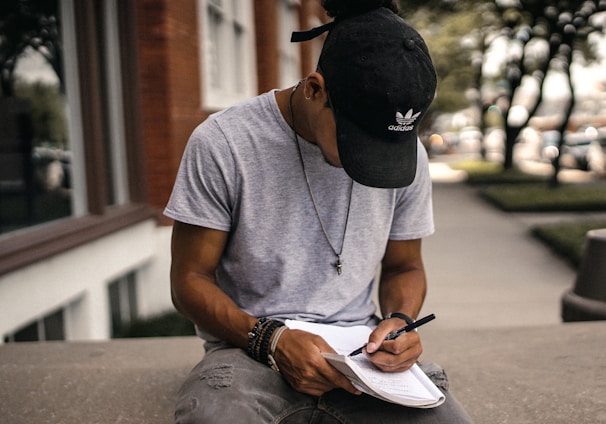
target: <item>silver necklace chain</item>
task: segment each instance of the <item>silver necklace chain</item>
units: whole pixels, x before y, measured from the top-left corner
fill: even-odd
[[[314,209],[325,238],[336,257],[336,262],[332,264],[336,269],[338,276],[342,274],[344,261],[343,261],[341,256],[343,251],[350,212],[352,200],[353,186],[353,179],[350,185],[348,206],[345,224],[342,239],[340,251],[337,251],[330,239],[320,215],[319,211],[311,186],[305,164],[295,124],[292,103],[294,94],[302,81],[299,81],[295,86],[289,96],[289,112],[293,130],[294,132],[294,139],[298,152],[307,186]]]

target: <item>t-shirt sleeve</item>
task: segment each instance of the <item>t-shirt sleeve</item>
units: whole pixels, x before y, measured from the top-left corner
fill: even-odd
[[[229,232],[231,225],[233,205],[233,189],[236,183],[236,173],[232,154],[225,136],[217,123],[211,117],[195,129],[189,140],[182,158],[171,196],[164,212],[166,216],[180,222]]]
[[[400,189],[397,195],[396,203],[392,225],[390,233],[390,239],[397,240],[404,240],[422,238],[433,234],[435,229],[434,227],[432,197],[432,184],[429,169],[427,152],[420,142],[418,142],[417,167],[416,177],[412,184],[404,189]]]

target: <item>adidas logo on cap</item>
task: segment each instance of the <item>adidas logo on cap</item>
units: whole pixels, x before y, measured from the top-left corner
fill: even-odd
[[[410,131],[414,129],[414,123],[421,113],[422,112],[413,113],[413,109],[410,109],[404,116],[400,111],[396,112],[395,119],[398,125],[389,125],[388,130],[392,131],[405,132]]]

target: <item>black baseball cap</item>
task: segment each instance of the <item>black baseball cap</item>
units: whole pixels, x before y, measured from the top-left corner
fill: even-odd
[[[402,18],[387,8],[381,7],[365,13],[333,21],[326,25],[303,33],[293,33],[292,41],[302,41],[315,37],[324,31],[329,30],[318,63],[318,71],[324,76],[331,105],[335,117],[338,149],[342,165],[351,178],[363,185],[382,188],[395,188],[408,186],[414,181],[417,164],[417,144],[419,124],[434,98],[437,82],[435,70],[426,45],[421,35]]]

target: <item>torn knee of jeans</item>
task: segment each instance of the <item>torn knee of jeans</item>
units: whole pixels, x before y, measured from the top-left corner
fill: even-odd
[[[222,364],[215,367],[206,371],[200,375],[200,379],[205,382],[211,387],[217,389],[225,387],[230,387],[232,381],[233,373],[233,366],[228,364]]]
[[[196,397],[192,397],[190,400],[190,409],[193,411],[197,409],[199,405],[199,401]]]
[[[440,371],[432,372],[427,373],[427,375],[432,381],[436,386],[446,391],[448,391],[449,387],[449,382],[446,373],[442,369],[441,373]]]
[[[448,391],[449,387],[449,383],[447,375],[445,371],[439,366],[432,362],[431,363],[420,365],[422,369],[425,373],[432,381],[435,385],[443,390]]]

